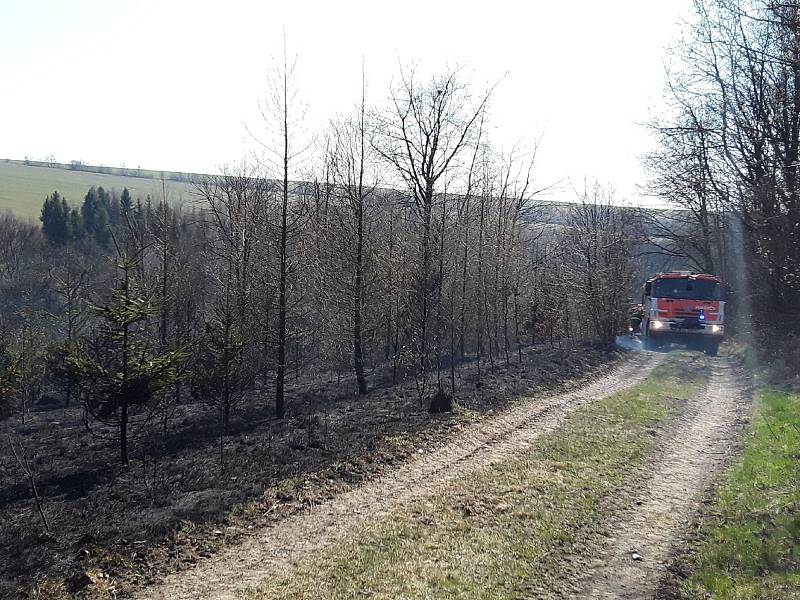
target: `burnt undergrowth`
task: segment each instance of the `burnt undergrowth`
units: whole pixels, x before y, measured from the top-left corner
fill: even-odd
[[[165,428],[153,426],[135,440],[130,465],[125,467],[109,462],[114,442],[91,435],[85,428],[79,407],[33,413],[25,424],[9,421],[0,424],[0,436],[23,441],[51,531],[44,532],[29,485],[7,447],[0,455],[0,554],[9,558],[0,563],[0,597],[32,596],[47,597],[122,595],[171,571],[184,569],[223,544],[233,543],[253,529],[323,501],[393,467],[416,452],[431,450],[470,421],[499,409],[523,395],[562,388],[566,383],[587,376],[620,357],[617,351],[586,344],[563,349],[536,346],[525,350],[523,364],[498,365],[478,379],[474,364],[466,364],[455,371],[456,391],[453,412],[429,413],[430,401],[438,388],[432,377],[427,397],[421,399],[413,378],[393,386],[383,371],[372,374],[370,394],[358,397],[352,380],[331,375],[297,378],[288,389],[290,413],[283,421],[273,418],[269,387],[252,394],[231,417],[229,433],[221,439],[218,416],[197,402],[177,405]]]

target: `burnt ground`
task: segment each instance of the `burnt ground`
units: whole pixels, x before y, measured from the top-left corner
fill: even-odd
[[[620,356],[618,352],[585,344],[565,349],[527,348],[522,365],[501,365],[478,382],[474,365],[467,364],[456,371],[457,406],[455,413],[429,415],[426,400],[421,404],[413,380],[393,386],[387,383],[385,374],[373,373],[371,394],[359,399],[354,393],[354,381],[325,375],[293,381],[287,391],[288,418],[277,422],[272,413],[270,387],[249,397],[232,416],[231,430],[224,443],[224,470],[220,466],[219,426],[215,414],[200,403],[177,405],[165,437],[156,423],[133,443],[132,462],[126,469],[118,465],[116,445],[87,432],[79,408],[35,412],[24,425],[14,419],[0,424],[0,546],[0,597],[120,597],[165,575],[191,566],[224,546],[246,539],[251,531],[336,496],[393,468],[415,454],[439,447],[468,424],[526,395],[561,389],[578,380],[592,377]],[[46,534],[26,480],[9,449],[8,436],[24,444],[51,528]]]

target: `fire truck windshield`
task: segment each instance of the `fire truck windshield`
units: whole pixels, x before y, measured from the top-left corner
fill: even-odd
[[[706,280],[697,280],[677,278],[670,278],[668,279],[660,279],[655,282],[652,297],[703,300],[720,300],[720,286],[718,282]]]

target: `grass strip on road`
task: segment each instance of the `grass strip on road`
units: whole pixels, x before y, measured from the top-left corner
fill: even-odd
[[[689,561],[690,578],[683,583],[682,595],[687,598],[713,598],[721,600],[743,600],[800,598],[800,394],[772,389],[760,389],[751,434],[747,439],[741,460],[725,477],[700,532],[700,545]]]
[[[687,399],[701,392],[706,377],[703,368],[708,360],[696,354],[675,354],[641,384],[606,399],[586,405],[568,417],[558,430],[545,436],[520,457],[452,482],[443,494],[421,500],[387,518],[367,524],[348,539],[299,563],[296,567],[264,583],[247,594],[251,599],[296,598],[301,599],[366,597],[383,599],[410,598],[468,598],[497,599],[539,594],[564,581],[565,558],[600,526],[604,508],[602,499],[625,483],[626,476],[655,450],[657,430],[678,416]]]

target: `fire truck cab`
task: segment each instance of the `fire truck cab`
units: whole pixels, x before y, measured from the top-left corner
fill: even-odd
[[[716,276],[685,271],[667,273],[659,273],[645,283],[643,295],[643,316],[641,324],[641,337],[646,349],[657,349],[672,343],[679,343],[715,356],[724,336],[724,313],[725,303],[722,299],[721,280]]]

